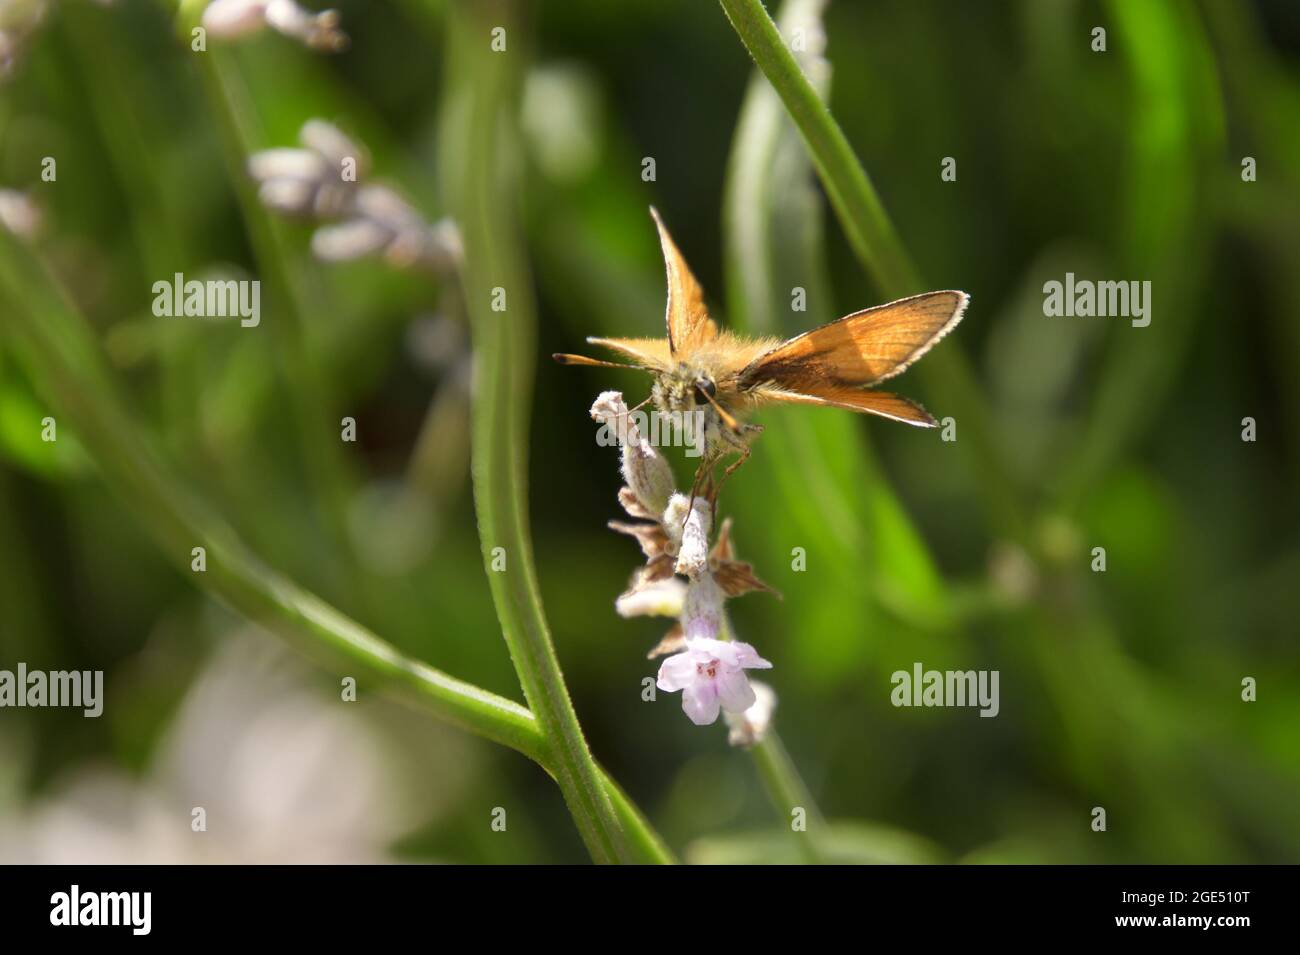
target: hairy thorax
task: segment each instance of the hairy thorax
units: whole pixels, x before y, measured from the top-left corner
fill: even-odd
[[[686,362],[678,362],[671,368],[656,377],[651,396],[655,407],[663,413],[688,412],[700,407],[709,407],[703,392],[714,387],[712,381],[704,370]]]

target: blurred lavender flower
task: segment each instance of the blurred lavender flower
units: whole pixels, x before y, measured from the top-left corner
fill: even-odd
[[[20,238],[30,240],[36,237],[39,233],[43,220],[40,208],[27,194],[14,190],[0,188],[0,227]]]
[[[449,218],[430,225],[415,208],[388,186],[364,182],[369,170],[369,154],[333,125],[317,118],[305,123],[298,137],[303,148],[279,148],[256,153],[248,161],[249,175],[259,183],[259,197],[264,206],[280,214],[324,222],[312,236],[312,249],[317,258],[327,262],[347,261],[371,255],[381,255],[393,268],[421,268],[444,274],[455,269],[463,256],[459,230]]]
[[[650,659],[671,654],[661,665],[656,685],[667,692],[683,691],[683,710],[698,725],[713,724],[721,711],[741,715],[761,703],[743,670],[772,666],[747,644],[729,641],[724,600],[755,590],[772,590],[755,576],[750,565],[735,559],[730,518],[723,522],[711,550],[709,543],[713,528],[712,506],[704,496],[691,499],[675,491],[671,469],[665,458],[640,432],[620,392],[603,392],[592,406],[591,416],[616,434],[621,450],[624,487],[619,490],[619,502],[636,523],[611,521],[608,527],[636,539],[647,562],[632,574],[629,587],[614,603],[620,616],[658,615],[678,618],[676,623],[648,655]],[[765,729],[774,707],[774,693],[765,716],[756,711],[754,725]]]
[[[384,740],[345,703],[331,702],[309,687],[294,659],[259,635],[246,633],[228,640],[188,692],[147,774],[139,780],[112,769],[85,771],[33,809],[0,822],[0,862],[8,864],[368,863],[389,861],[388,845],[418,822],[422,797],[409,790],[385,752]],[[192,831],[193,807],[203,807],[208,831]]]
[[[211,36],[223,39],[234,39],[254,33],[268,27],[303,44],[311,49],[326,52],[341,52],[349,46],[349,37],[339,28],[340,16],[336,10],[327,10],[317,13],[305,9],[292,0],[215,0],[204,9],[201,24]]]
[[[18,59],[29,38],[41,24],[48,7],[46,0],[0,0],[0,81],[8,78],[16,68]]]

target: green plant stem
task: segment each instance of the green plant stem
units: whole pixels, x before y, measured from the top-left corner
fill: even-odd
[[[748,749],[757,767],[760,777],[783,821],[788,823],[793,819],[796,808],[803,811],[805,821],[814,833],[820,831],[823,819],[814,799],[785,748],[774,726],[770,726],[764,734],[762,740]],[[815,837],[811,839],[800,839],[800,849],[811,863],[820,863],[824,861]],[[731,641],[737,638],[729,615],[724,608],[720,625],[720,638]]]
[[[814,163],[855,252],[880,286],[893,294],[906,294],[921,287],[920,279],[868,177],[839,126],[813,86],[808,81],[760,0],[719,0],[728,17],[758,67],[771,82],[805,140]]]
[[[471,457],[474,497],[485,566],[502,630],[528,703],[553,749],[553,773],[587,848],[596,862],[631,861],[627,840],[584,737],[567,690],[542,607],[528,526],[526,484],[527,415],[530,408],[536,320],[531,285],[512,212],[514,190],[506,158],[513,155],[515,64],[526,35],[510,3],[494,9],[492,24],[507,23],[512,55],[496,55],[482,39],[489,35],[488,20],[468,3],[456,3],[447,42],[454,66],[449,72],[461,118],[457,140],[468,146],[455,194],[465,247],[465,294],[474,345],[475,390],[472,413]]]
[[[0,329],[15,347],[58,417],[59,428],[76,433],[112,489],[125,501],[171,562],[214,596],[311,655],[324,655],[350,669],[346,672],[378,681],[376,689],[390,689],[439,719],[524,754],[555,776],[553,751],[536,720],[526,708],[406,656],[390,644],[262,562],[227,525],[190,494],[163,465],[126,412],[103,366],[91,330],[38,258],[0,228]],[[673,857],[633,803],[602,770],[597,772],[639,862],[671,862]],[[206,571],[191,570],[191,548],[206,547]]]
[[[925,290],[919,274],[904,247],[869,178],[840,127],[781,38],[778,29],[759,0],[720,0],[721,6],[748,52],[776,91],[804,139],[816,169],[853,250],[880,288],[894,298]],[[992,520],[1006,535],[1020,541],[1032,553],[1038,552],[1018,503],[1019,495],[994,443],[986,409],[972,372],[960,353],[951,346],[934,350],[919,367],[928,387],[945,405],[962,410],[962,446],[970,449],[977,465],[975,473]]]
[[[797,810],[802,810],[805,831],[795,831],[801,851],[811,863],[822,863],[826,861],[820,849],[819,843],[824,825],[824,819],[777,733],[771,729],[762,740],[749,749],[762,781],[777,811],[787,825],[792,824]]]

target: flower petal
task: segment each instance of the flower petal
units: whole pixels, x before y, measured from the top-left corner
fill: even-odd
[[[742,713],[755,703],[756,695],[743,671],[739,669],[722,669],[718,674],[714,682],[717,694],[723,708],[732,713]]]
[[[710,725],[717,720],[719,713],[719,696],[714,680],[702,679],[693,682],[684,689],[682,701],[684,713],[697,725]]]
[[[737,665],[746,668],[757,668],[766,669],[772,667],[772,663],[760,657],[752,646],[746,643],[736,642],[730,645],[734,648]]]
[[[667,692],[675,692],[689,686],[696,678],[696,657],[693,652],[687,651],[669,657],[663,661],[660,667],[656,684],[658,688]]]
[[[689,649],[702,657],[717,659],[723,659],[722,655],[726,653],[726,662],[731,659],[731,644],[725,641],[704,637],[696,637],[691,635],[691,624],[687,623],[687,637]]]

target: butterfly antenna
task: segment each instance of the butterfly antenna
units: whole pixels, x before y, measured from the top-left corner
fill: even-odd
[[[627,368],[637,370],[643,370],[640,365],[612,362],[574,354],[556,353],[551,356],[556,362],[565,365],[587,366],[621,368]]]

